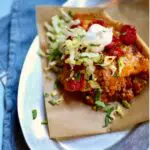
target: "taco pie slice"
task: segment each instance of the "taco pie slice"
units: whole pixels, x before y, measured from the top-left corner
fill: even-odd
[[[37,7],[37,13],[38,25],[40,40],[42,51],[40,54],[43,56],[43,68],[45,76],[45,88],[44,90],[47,115],[49,127],[50,137],[57,138],[62,138],[80,136],[89,135],[107,132],[111,129],[114,130],[121,130],[125,128],[130,127],[140,122],[146,121],[148,118],[147,114],[148,110],[144,100],[148,105],[147,89],[149,73],[148,47],[138,35],[135,26],[128,24],[124,24],[114,20],[106,13],[104,9],[96,8],[85,9],[73,8],[45,7]],[[142,105],[141,112],[138,116],[137,114],[139,110]],[[49,15],[45,16],[47,11]]]

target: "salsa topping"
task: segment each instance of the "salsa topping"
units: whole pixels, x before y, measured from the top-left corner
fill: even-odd
[[[114,47],[110,49],[107,51],[108,56],[109,55],[112,56],[116,56],[118,58],[124,55],[124,51],[119,47]]]
[[[121,30],[121,33],[120,38],[123,43],[127,45],[134,44],[136,40],[136,30],[134,26],[128,25],[124,25]]]
[[[111,43],[107,45],[106,44],[105,50],[109,50],[115,47],[120,47],[121,43],[120,38],[115,36],[113,36],[113,39]]]

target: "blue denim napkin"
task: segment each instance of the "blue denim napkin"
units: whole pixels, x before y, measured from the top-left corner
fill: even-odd
[[[17,92],[19,79],[22,66],[26,55],[30,45],[31,45],[32,41],[37,33],[35,21],[35,6],[44,4],[55,5],[61,5],[65,0],[16,0],[13,4],[11,14],[11,19],[9,15],[5,20],[5,24],[3,26],[3,22],[0,21],[0,28],[3,28],[3,32],[0,32],[0,45],[1,43],[0,52],[0,65],[6,70],[8,65],[8,74],[7,83],[5,91],[5,109],[4,116],[3,137],[3,144],[2,146],[3,150],[13,150],[17,149],[21,150],[28,149],[24,142],[19,125],[17,117]],[[128,138],[124,139],[120,142],[115,145],[110,149],[115,150],[146,150],[148,147],[148,124],[144,124],[132,132],[132,134],[128,135]],[[12,26],[9,31],[10,24]],[[5,30],[5,35],[4,33]]]
[[[17,92],[19,79],[22,66],[26,55],[30,45],[31,45],[32,41],[37,33],[35,17],[35,6],[38,5],[42,5],[46,4],[53,5],[61,5],[63,4],[65,0],[15,0],[12,7],[10,23],[11,25],[9,38],[4,37],[4,36],[8,36],[7,31],[7,25],[2,27],[6,27],[2,31],[1,36],[7,40],[4,45],[2,42],[3,49],[0,49],[0,59],[2,64],[6,69],[7,67],[7,63],[3,63],[8,61],[8,72],[7,83],[5,93],[5,110],[4,114],[3,135],[3,144],[2,146],[3,150],[26,149],[27,147],[22,146],[18,148],[16,147],[21,145],[22,140],[20,134],[21,130],[20,130],[17,118],[17,109],[16,111],[17,105]]]
[[[9,34],[10,28],[10,15],[6,15],[6,16],[1,18],[0,21],[0,145],[2,145],[2,139],[3,123],[4,107],[4,100],[3,102],[4,96],[4,86],[6,82],[6,74],[8,63],[8,50],[9,36],[10,32]]]

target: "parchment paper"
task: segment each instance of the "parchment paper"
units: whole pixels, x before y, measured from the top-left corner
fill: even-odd
[[[68,93],[62,90],[61,92],[64,93],[65,100],[61,104],[56,106],[52,106],[48,103],[48,99],[45,99],[45,104],[48,123],[49,134],[50,138],[61,139],[83,136],[98,134],[113,131],[123,130],[127,128],[132,127],[137,124],[141,122],[147,121],[149,118],[148,114],[149,109],[148,96],[149,92],[148,85],[140,95],[136,97],[132,105],[131,109],[124,109],[124,118],[117,117],[109,127],[104,128],[104,120],[105,114],[99,111],[93,111],[90,106],[83,104],[80,95],[77,93]],[[116,5],[110,8],[106,8],[107,12],[116,19],[118,19],[126,23],[134,24],[142,38],[148,43],[148,5],[142,2],[137,2],[133,4],[124,4]],[[40,6],[36,8],[37,18],[37,24],[40,40],[40,45],[43,50],[46,50],[47,45],[44,27],[43,25],[45,21],[50,21],[52,16],[59,14],[60,7]],[[53,88],[55,76],[51,73],[45,72],[43,70],[44,82],[44,92],[50,93]],[[70,10],[73,12],[80,12],[95,13],[99,18],[104,10],[100,8],[65,8],[66,10]],[[50,76],[53,80],[50,80],[45,77],[46,74]],[[46,62],[42,59],[43,69]]]

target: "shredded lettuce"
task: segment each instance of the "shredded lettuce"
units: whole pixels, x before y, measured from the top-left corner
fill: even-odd
[[[44,25],[48,31],[54,33],[55,31],[53,27],[47,22],[45,22]]]
[[[72,19],[71,15],[68,14],[70,13],[66,13],[62,7],[60,10],[60,11],[64,20],[69,21],[73,20]]]
[[[104,50],[104,46],[102,45],[98,45],[100,46],[88,46],[89,51],[93,52],[98,53]]]
[[[48,67],[50,67],[50,68],[56,65],[57,63],[57,61],[52,61],[48,63]]]
[[[79,25],[80,24],[80,20],[78,19],[74,20],[71,20],[71,22],[69,24],[70,27],[74,25]]]
[[[84,63],[84,64],[86,67],[86,73],[85,74],[87,79],[89,79],[90,75],[91,77],[91,74],[93,79],[95,68],[95,67],[92,60],[89,59],[87,63]]]
[[[70,9],[68,12],[68,15],[72,18],[74,16],[72,11]]]
[[[75,79],[78,80],[82,79],[81,78],[81,73],[79,72],[78,71],[75,75]]]
[[[93,80],[89,80],[88,82],[93,89],[99,89],[100,87],[100,86],[97,82]]]
[[[113,118],[111,115],[113,112],[114,111],[114,107],[107,108],[106,106],[105,110],[106,114],[105,119],[105,126],[103,127],[106,127],[112,122]]]
[[[78,28],[69,29],[65,31],[65,35],[69,37],[70,36],[71,37],[75,37],[73,38],[77,37],[81,37],[79,38],[83,37],[82,38],[86,35],[86,31],[81,27],[76,27]]]
[[[46,33],[47,37],[48,37],[53,40],[55,40],[55,38],[54,34],[50,33],[52,32],[48,32]]]
[[[100,101],[96,101],[95,104],[98,108],[105,108],[106,106],[104,102]]]
[[[54,106],[55,105],[59,105],[61,102],[62,104],[62,102],[64,99],[63,95],[60,95],[57,99],[55,98],[50,99],[48,102],[52,105]]]
[[[87,64],[89,60],[87,57],[82,57],[84,58],[81,58],[77,60],[76,61],[76,65]]]
[[[65,42],[65,46],[66,50],[74,50],[72,51],[78,50],[79,47],[81,43],[78,39],[74,38],[76,39],[70,40],[66,40]]]
[[[39,50],[38,53],[39,56],[43,57],[47,57],[47,56],[44,51],[43,53],[43,50]]]
[[[80,56],[82,57],[95,58],[99,57],[99,54],[90,52],[83,52],[83,54],[82,52]]]
[[[118,74],[121,75],[122,71],[122,70],[124,67],[125,66],[124,61],[124,57],[120,57],[118,60],[119,71]]]
[[[67,63],[71,65],[75,65],[75,51],[73,50],[69,50],[71,51],[68,51],[70,55],[69,54],[69,59],[68,57],[65,61],[65,63]]]
[[[32,111],[32,118],[34,121],[37,117],[37,111],[38,110],[34,109]]]
[[[112,64],[108,66],[112,72],[112,74],[110,75],[114,76],[116,72],[117,68],[115,64],[112,63]]]
[[[101,64],[99,64],[103,67],[109,66],[115,59],[117,57],[113,56],[105,56],[104,58],[104,62]]]
[[[95,63],[99,63],[101,61],[102,57],[102,55],[98,53],[86,52],[84,52],[80,54],[80,56],[81,58],[86,57],[89,59],[90,59]]]
[[[122,103],[124,107],[129,109],[130,107],[131,109],[131,105],[128,101],[124,100],[123,99]]]
[[[60,20],[59,16],[55,15],[57,16],[53,16],[52,19],[52,24],[57,34],[58,33],[61,31],[61,30],[59,26],[59,25],[61,21],[60,22],[61,18]]]
[[[95,89],[95,100],[94,98],[95,102],[97,101],[101,101],[100,100],[101,93],[99,88],[97,89]]]
[[[124,113],[122,107],[119,105],[117,105],[117,107],[115,111],[120,117],[123,117]]]
[[[48,55],[48,59],[49,61],[53,61],[56,60],[56,59],[61,57],[62,55],[62,53],[58,50],[60,49],[53,49],[53,51]]]

